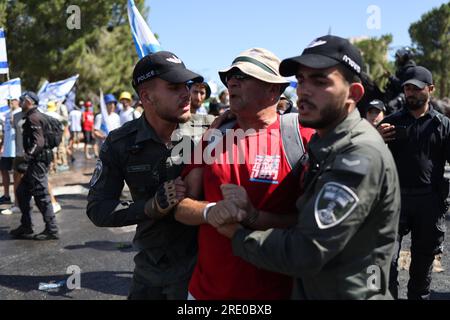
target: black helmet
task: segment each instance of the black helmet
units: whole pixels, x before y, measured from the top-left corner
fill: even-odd
[[[411,48],[409,47],[404,47],[398,50],[397,49],[395,56],[397,61],[398,60],[403,61],[407,61],[413,58],[413,52]]]

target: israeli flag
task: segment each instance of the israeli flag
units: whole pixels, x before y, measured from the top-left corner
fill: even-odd
[[[76,93],[77,87],[75,86],[73,86],[70,92],[67,94],[65,104],[69,112],[75,108],[76,106]],[[83,109],[82,111],[84,111]]]
[[[0,74],[8,74],[9,72],[9,70],[7,58],[6,45],[5,33],[3,28],[0,28]]]
[[[2,119],[3,120],[7,112],[11,110],[8,104],[8,100],[11,99],[19,99],[21,95],[21,82],[20,78],[15,78],[0,84],[0,119]]]
[[[78,74],[76,75],[61,81],[43,84],[46,86],[41,87],[38,94],[40,107],[45,110],[48,102],[53,101],[63,102],[71,91],[75,84],[79,76]]]
[[[0,84],[0,100],[15,99],[19,99],[21,95],[21,79],[19,78],[15,78],[8,81],[4,82]]]
[[[108,135],[110,130],[109,131],[108,119],[109,119],[107,110],[106,105],[104,99],[103,91],[101,89],[100,91],[100,107],[102,119],[101,125],[100,129],[107,135]]]
[[[159,43],[143,18],[135,5],[134,0],[128,0],[128,16],[132,35],[135,45],[137,53],[140,59],[150,53],[161,51],[162,49]]]
[[[38,92],[37,93],[38,96],[42,94],[40,93],[43,93],[46,87],[49,83],[46,79],[45,81],[42,85]]]

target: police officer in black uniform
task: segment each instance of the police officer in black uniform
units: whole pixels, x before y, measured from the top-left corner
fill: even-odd
[[[53,157],[52,150],[46,147],[46,141],[44,131],[46,127],[46,121],[43,114],[38,110],[37,105],[39,101],[38,97],[34,92],[28,91],[23,93],[20,99],[20,104],[22,109],[25,114],[25,121],[23,125],[23,137],[24,157],[27,162],[27,167],[24,175],[19,184],[16,192],[19,206],[22,212],[21,225],[9,233],[15,238],[32,238],[36,240],[49,240],[58,239],[58,230],[52,205],[48,189],[48,169]],[[36,205],[42,214],[45,222],[45,227],[44,231],[33,236],[32,221],[31,216],[32,210],[31,199],[33,195]]]
[[[390,289],[394,297],[398,297],[397,262],[403,236],[411,232],[411,252],[410,279],[408,283],[408,299],[429,299],[432,267],[435,254],[439,253],[444,239],[445,223],[445,214],[447,210],[448,182],[444,177],[445,162],[450,160],[450,120],[436,111],[430,103],[430,98],[434,88],[431,72],[422,66],[410,67],[406,73],[406,81],[402,84],[406,100],[406,108],[384,119],[378,129],[387,143],[394,157],[398,170],[401,188],[401,213],[399,227],[399,235],[396,252],[392,264],[391,272]]]
[[[96,226],[117,227],[137,224],[134,245],[140,250],[135,259],[135,269],[129,299],[186,299],[188,283],[196,260],[197,237],[195,227],[184,225],[174,220],[171,210],[183,196],[184,186],[179,176],[183,167],[181,159],[186,159],[186,149],[192,148],[191,138],[198,140],[208,123],[198,121],[202,118],[197,116],[195,122],[191,120],[188,82],[203,82],[203,77],[187,69],[184,64],[175,54],[165,51],[161,51],[143,57],[136,65],[133,72],[133,85],[143,105],[144,113],[142,117],[128,122],[118,129],[109,134],[101,149],[100,158],[90,183],[90,191],[88,197],[87,214]],[[123,202],[120,198],[125,181],[129,187],[133,201]],[[183,148],[178,147],[183,143]]]

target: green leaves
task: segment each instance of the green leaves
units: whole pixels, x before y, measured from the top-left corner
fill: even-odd
[[[449,75],[450,65],[450,3],[446,3],[422,15],[421,19],[410,26],[409,31],[413,44],[418,48],[418,53],[416,60],[419,64],[425,66],[433,73],[433,77],[436,85],[437,92],[435,96],[443,97],[450,96],[450,79]]]
[[[363,57],[364,61],[366,64],[367,70],[372,79],[376,82],[379,88],[383,88],[386,83],[388,78],[387,75],[389,73],[394,73],[393,66],[387,61],[387,57],[388,47],[393,39],[391,34],[381,36],[380,38],[371,38],[359,41],[354,44],[361,50]]]
[[[124,90],[133,91],[130,82],[133,67],[138,58],[134,46],[128,23],[126,8],[126,2],[117,0],[98,0],[94,1],[84,0],[0,0],[0,24],[6,28],[8,57],[10,64],[10,77],[21,77],[24,89],[37,90],[43,79],[47,79],[51,82],[64,79],[79,72],[80,76],[78,84],[78,96],[83,99],[92,98],[98,94],[98,90],[101,86],[104,91],[117,93]],[[67,27],[67,21],[74,12],[66,10],[71,4],[80,7],[80,29],[71,29]],[[142,10],[145,1],[136,1]],[[108,24],[114,26],[111,32],[106,31]]]

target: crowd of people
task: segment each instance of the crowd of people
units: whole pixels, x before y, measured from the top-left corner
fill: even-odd
[[[59,237],[47,179],[47,169],[62,170],[75,160],[74,149],[83,140],[85,159],[99,158],[91,180],[86,212],[90,220],[98,227],[120,227],[137,224],[134,245],[138,250],[128,299],[228,300],[271,299],[398,299],[397,263],[403,236],[411,232],[411,261],[408,299],[429,299],[433,258],[442,251],[450,183],[444,177],[445,164],[450,161],[450,120],[445,114],[448,110],[447,101],[433,102],[434,81],[430,70],[402,59],[401,70],[390,81],[389,97],[377,95],[364,69],[364,61],[358,49],[344,38],[328,35],[313,40],[300,55],[282,60],[265,48],[250,48],[240,53],[219,75],[225,87],[217,100],[211,97],[211,89],[202,76],[188,69],[176,54],[166,51],[149,54],[138,61],[131,77],[137,96],[135,100],[129,92],[122,92],[117,100],[113,94],[105,94],[106,113],[94,115],[91,101],[82,102],[68,113],[60,103],[49,101],[46,113],[62,122],[67,137],[53,150],[46,149],[45,122],[37,107],[39,100],[33,92],[25,92],[18,101],[13,99],[4,127],[3,152],[0,162],[4,187],[3,204],[11,200],[9,192],[9,172],[13,167],[16,204],[22,213],[21,225],[10,233],[15,238],[53,240]],[[33,234],[30,201],[33,196],[47,226],[42,233]],[[291,75],[297,79],[296,104],[284,94]],[[126,182],[133,199],[125,202],[120,198]]]

